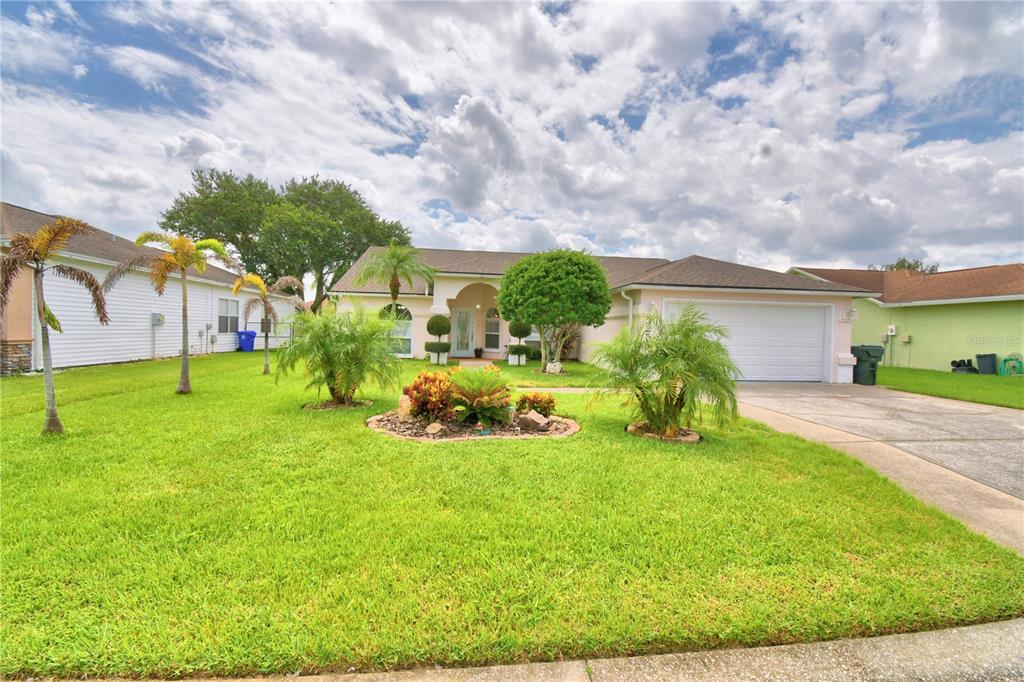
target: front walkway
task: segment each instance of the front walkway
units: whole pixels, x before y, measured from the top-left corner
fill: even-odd
[[[435,668],[384,673],[321,675],[302,678],[302,682],[497,682],[608,682],[622,680],[708,682],[781,681],[794,682],[845,682],[933,680],[955,680],[1018,681],[1024,678],[1024,619],[928,632],[770,647],[717,650],[677,654],[456,669]]]

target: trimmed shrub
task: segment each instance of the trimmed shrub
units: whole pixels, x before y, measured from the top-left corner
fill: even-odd
[[[498,368],[492,365],[481,368],[458,368],[449,374],[452,387],[452,401],[456,419],[461,422],[479,423],[485,427],[495,423],[508,423],[511,418],[510,406],[511,398],[511,387]]]
[[[556,401],[553,394],[545,392],[532,392],[521,394],[518,398],[516,404],[516,409],[521,412],[528,412],[533,409],[547,418],[554,412]]]
[[[513,321],[509,323],[509,332],[510,336],[517,338],[521,340],[531,335],[532,331],[532,326],[527,323],[519,321]]]
[[[508,355],[513,356],[526,355],[528,356],[530,350],[530,346],[526,345],[508,345]]]
[[[541,360],[542,356],[542,352],[540,348],[530,345],[532,346],[528,346],[527,359],[531,361],[537,361]]]
[[[426,418],[435,421],[452,421],[454,417],[452,398],[452,385],[448,372],[438,372],[422,371],[414,379],[412,383],[403,390],[404,394],[410,398],[410,411],[413,416]]]
[[[429,353],[449,353],[451,345],[450,342],[433,341],[429,341],[424,344],[425,350]]]
[[[426,328],[429,334],[438,337],[440,337],[449,333],[451,329],[451,324],[450,319],[446,316],[440,314],[431,316],[428,320]]]

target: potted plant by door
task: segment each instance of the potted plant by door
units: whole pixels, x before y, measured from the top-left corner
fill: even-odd
[[[514,366],[521,366],[526,365],[529,350],[529,346],[524,344],[523,339],[531,334],[532,330],[531,325],[518,321],[512,321],[509,325],[509,332],[511,336],[518,338],[520,344],[510,345],[508,348],[508,364]]]
[[[438,340],[425,343],[425,349],[428,353],[432,365],[446,365],[448,354],[450,350],[450,342],[440,340],[442,336],[448,334],[451,330],[451,324],[449,318],[443,315],[433,315],[428,319],[427,326],[428,333],[435,336]]]
[[[475,358],[482,358],[483,350],[484,349],[479,347],[474,349],[474,354]]]

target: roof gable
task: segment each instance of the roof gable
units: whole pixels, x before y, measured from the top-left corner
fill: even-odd
[[[123,262],[142,255],[158,255],[164,251],[148,246],[138,246],[132,241],[90,225],[87,231],[75,235],[61,252],[66,254],[70,254],[112,262]],[[0,237],[7,239],[19,232],[32,233],[61,216],[39,212],[4,202],[0,206]],[[190,269],[190,275],[205,279],[230,284],[238,277],[234,273],[210,264],[201,275]]]

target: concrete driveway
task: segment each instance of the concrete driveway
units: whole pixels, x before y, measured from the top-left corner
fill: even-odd
[[[741,402],[887,444],[1024,500],[1024,412],[1016,410],[906,393],[879,387],[801,383],[742,383],[740,390]]]

